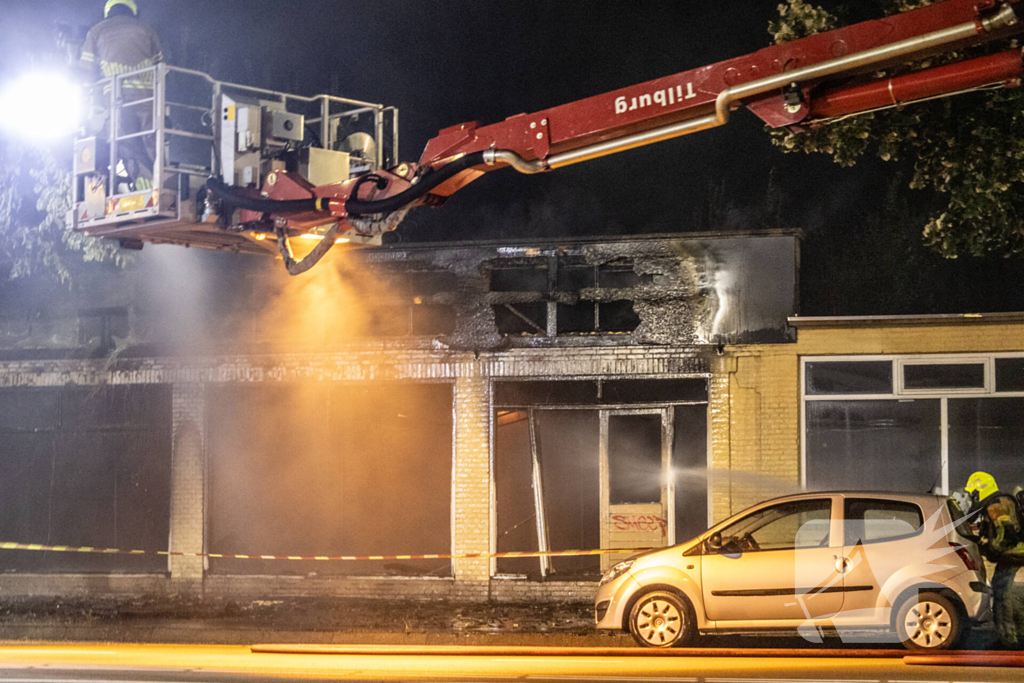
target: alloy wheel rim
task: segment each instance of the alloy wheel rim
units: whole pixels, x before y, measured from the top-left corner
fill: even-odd
[[[660,646],[670,644],[679,638],[682,627],[681,612],[667,600],[656,599],[643,604],[640,609],[636,623],[639,635],[647,643]]]
[[[943,606],[931,601],[918,602],[911,608],[906,617],[904,625],[910,641],[923,648],[933,648],[941,646],[948,640],[952,631],[952,625],[949,613]]]

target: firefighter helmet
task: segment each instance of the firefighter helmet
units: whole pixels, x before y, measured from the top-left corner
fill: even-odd
[[[138,8],[135,0],[108,0],[106,3],[104,13],[104,18],[109,17],[111,11],[115,6],[122,5],[126,7],[131,11],[133,15],[138,16]]]
[[[970,476],[964,490],[976,497],[976,500],[980,501],[997,492],[998,488],[995,480],[993,476],[986,472],[979,471],[974,473]]]

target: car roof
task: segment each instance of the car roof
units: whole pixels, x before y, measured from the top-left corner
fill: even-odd
[[[896,500],[921,503],[928,502],[933,502],[938,499],[942,499],[946,497],[938,494],[914,492],[895,492],[860,490],[829,490],[827,491],[809,491],[772,498],[756,504],[758,506],[768,503],[783,502],[790,500],[798,500],[811,499],[823,496],[834,496],[874,498],[890,500]]]

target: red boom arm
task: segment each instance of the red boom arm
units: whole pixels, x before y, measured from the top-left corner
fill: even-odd
[[[285,226],[298,231],[334,218],[338,222],[325,237],[324,253],[341,233],[356,240],[395,228],[410,207],[438,202],[486,172],[509,165],[524,173],[542,172],[728,123],[731,111],[743,105],[772,127],[809,126],[824,120],[981,87],[1019,85],[1022,71],[1021,53],[1016,50],[882,80],[869,78],[881,69],[1024,32],[1013,7],[1019,0],[946,0],[933,5],[762,49],[749,55],[654,80],[486,126],[471,122],[447,128],[428,143],[418,163],[377,172],[369,183],[366,177],[315,188],[293,173],[281,172],[270,175],[262,196],[280,200],[318,198],[317,210],[301,214],[273,213],[281,236]],[[257,221],[263,217],[255,212],[243,212],[243,220]],[[286,255],[289,271],[296,264]],[[283,254],[287,240],[280,238]]]

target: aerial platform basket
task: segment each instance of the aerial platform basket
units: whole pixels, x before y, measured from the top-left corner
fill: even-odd
[[[315,185],[338,182],[396,164],[398,149],[398,109],[329,95],[306,97],[219,81],[201,72],[161,64],[101,80],[88,88],[89,113],[83,133],[75,141],[73,196],[69,227],[96,237],[118,240],[124,248],[141,248],[145,242],[277,255],[277,244],[262,234],[226,229],[235,224],[231,216],[219,216],[209,210],[205,185],[211,175],[234,187],[261,188],[268,174],[281,170],[298,171]]]

